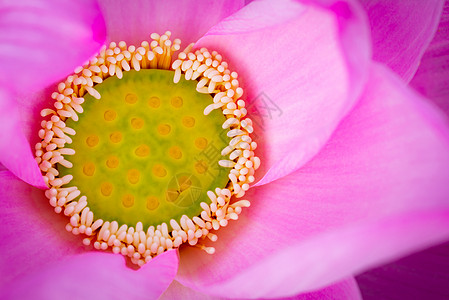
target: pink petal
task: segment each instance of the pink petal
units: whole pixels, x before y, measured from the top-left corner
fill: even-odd
[[[101,252],[94,252],[67,257],[65,261],[47,266],[36,272],[16,281],[4,291],[7,299],[38,299],[53,300],[66,299],[70,300],[85,299],[157,299],[170,284],[176,274],[178,262],[178,256],[176,250],[171,250],[160,255],[136,271],[126,266],[124,258],[119,255],[110,254]]]
[[[415,1],[401,0],[397,1],[383,0],[359,0],[366,10],[370,21],[373,44],[373,55],[375,60],[386,64],[398,74],[407,82],[409,82],[418,68],[422,56],[433,37],[437,28],[444,0],[428,1]]]
[[[387,261],[410,253],[410,248],[419,249],[449,238],[449,209],[427,212],[411,213],[384,219],[379,222],[373,222],[324,234],[317,238],[297,243],[270,256],[259,263],[224,281],[208,287],[212,291],[232,297],[241,297],[241,295],[251,295],[255,297],[277,297],[284,296],[285,290],[292,294],[306,290],[319,288],[343,277],[376,265],[381,261]],[[267,276],[267,274],[277,274],[274,276]],[[443,232],[440,228],[446,228]]]
[[[312,292],[301,294],[287,299],[310,300],[320,300],[324,299],[343,300],[351,300],[362,299],[359,288],[355,279],[351,277],[351,278],[342,281],[328,286],[320,290]]]
[[[174,38],[180,38],[184,46],[195,41],[221,20],[237,11],[244,6],[244,0],[221,0],[217,1],[199,0],[192,0],[146,1],[142,0],[130,1],[119,1],[101,0],[100,5],[106,20],[109,41],[119,41],[123,40],[129,43],[140,45],[143,40],[148,40],[151,33],[155,32],[161,34],[168,30],[171,31]]]
[[[173,280],[169,287],[165,290],[165,292],[157,299],[160,300],[168,300],[187,299],[204,300],[208,300],[221,299],[216,297],[204,294],[193,290],[189,288],[184,286],[177,281]]]
[[[353,6],[345,1],[324,1],[333,3],[323,7],[307,6],[288,0],[279,1],[273,6],[267,0],[253,2],[237,13],[211,29],[195,46],[219,51],[230,64],[230,68],[240,73],[240,80],[245,92],[249,114],[255,123],[255,138],[259,145],[258,155],[262,156],[264,172],[259,172],[259,176],[266,174],[258,184],[264,184],[293,172],[315,155],[326,141],[345,114],[350,110],[363,86],[369,59],[369,39],[363,16],[358,6]],[[266,19],[269,26],[263,26]]]
[[[77,66],[81,64],[97,51],[103,42],[105,37],[104,22],[96,2],[88,0],[75,1],[67,0],[62,1],[56,0],[21,1],[7,0],[2,2],[0,13],[0,42],[1,46],[0,51],[0,85],[4,85],[15,91],[27,91],[40,89],[69,73]]]
[[[275,298],[281,300],[291,300],[295,299],[300,300],[314,300],[312,299],[320,300],[324,299],[343,300],[361,299],[361,295],[356,281],[352,277],[338,283],[331,285],[319,290],[284,298]],[[197,300],[230,299],[208,295],[195,291],[185,286],[174,280],[165,292],[159,298],[159,300],[193,299]]]
[[[247,297],[250,287],[260,289],[258,296],[283,296],[318,288],[360,271],[449,238],[449,150],[449,132],[446,120],[435,108],[405,86],[403,82],[388,70],[375,66],[371,73],[370,80],[361,100],[348,117],[342,122],[329,142],[317,156],[303,168],[291,175],[264,186],[254,188],[247,195],[253,205],[241,216],[240,220],[219,231],[219,240],[214,244],[216,252],[212,257],[194,249],[186,249],[181,252],[181,265],[177,280],[183,284],[200,291],[212,290],[218,295],[232,294]],[[285,250],[293,244],[293,248]]]
[[[422,59],[418,70],[410,84],[412,86],[424,95],[433,101],[449,116],[449,30],[449,1],[446,1],[438,29],[434,38],[425,53]]]
[[[23,130],[23,124],[20,118],[18,104],[12,99],[11,95],[0,89],[0,162],[18,177],[28,183],[41,188],[46,188],[46,184],[43,180],[42,175],[36,163],[28,141]]]
[[[65,230],[66,218],[55,214],[41,190],[34,188],[19,180],[8,171],[0,171],[0,222],[0,287],[7,285],[16,278],[21,277],[30,272],[38,271],[42,265],[52,262],[57,262],[68,255],[79,253],[85,251],[80,238],[72,235]]]
[[[357,282],[359,283],[361,291],[365,300],[376,299],[449,299],[449,242],[446,243],[423,251],[394,262],[372,270],[357,276]]]

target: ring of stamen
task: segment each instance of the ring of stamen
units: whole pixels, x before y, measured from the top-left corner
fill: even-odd
[[[204,48],[192,52],[192,44],[178,54],[177,59],[172,62],[172,55],[180,49],[180,39],[170,40],[170,31],[163,35],[151,34],[151,42],[142,42],[140,47],[127,46],[125,42],[112,43],[107,47],[103,47],[98,55],[82,66],[77,68],[74,73],[58,85],[58,91],[53,93],[54,107],[42,110],[41,114],[44,119],[39,134],[41,141],[35,145],[36,160],[49,188],[45,194],[57,214],[63,212],[70,220],[65,229],[75,234],[82,234],[86,236],[82,242],[86,245],[93,244],[94,248],[120,253],[131,258],[132,262],[141,266],[157,255],[169,249],[177,248],[186,243],[201,248],[211,255],[216,250],[212,247],[205,247],[202,241],[206,238],[215,241],[218,237],[211,232],[227,225],[229,220],[237,220],[242,208],[250,206],[249,200],[230,201],[232,197],[239,198],[243,197],[254,179],[254,174],[260,165],[260,159],[253,153],[257,146],[250,136],[253,131],[252,120],[246,116],[245,102],[241,98],[243,91],[239,85],[238,74],[229,70],[227,64],[216,51],[210,52]],[[60,175],[60,168],[73,168],[68,156],[75,154],[75,150],[69,147],[76,132],[65,123],[69,119],[76,122],[83,111],[84,96],[88,94],[97,99],[102,97],[95,87],[111,76],[121,79],[124,73],[132,70],[139,71],[143,69],[153,69],[174,70],[173,82],[178,83],[183,75],[186,80],[196,80],[196,92],[212,95],[214,101],[204,108],[205,115],[216,109],[221,110],[226,119],[222,126],[231,142],[221,151],[223,159],[218,162],[219,166],[228,169],[228,185],[222,188],[218,187],[206,193],[211,203],[201,202],[201,214],[192,218],[184,215],[179,219],[144,228],[140,221],[134,226],[96,218],[88,205],[88,199],[77,186],[70,186],[73,174]],[[127,175],[129,182],[136,183],[141,179],[138,170],[130,170]],[[81,170],[87,176],[93,176],[96,171],[95,165],[86,163]],[[146,200],[146,206],[150,209],[156,209],[160,204],[157,198],[149,196]],[[121,164],[117,157],[109,156],[105,162],[109,168],[116,168]],[[115,187],[105,181],[100,187],[101,194],[110,195]],[[185,176],[176,179],[180,189],[187,188],[193,183]],[[135,154],[140,157],[148,156],[151,150],[142,145],[135,149]],[[99,142],[97,136],[87,136],[85,142],[88,147],[96,147]],[[116,111],[106,111],[103,117],[106,122],[113,122],[117,117]],[[136,119],[131,121],[131,126],[136,130],[143,130],[144,126],[143,120]],[[169,150],[169,154],[174,160],[183,156],[178,148],[174,147]],[[123,206],[132,205],[134,200],[133,195],[127,194],[122,197]],[[153,97],[148,100],[148,107],[155,108],[161,106],[160,99]],[[157,129],[161,135],[169,134],[171,129],[168,124],[161,124]],[[207,148],[207,141],[199,138],[194,141],[195,148],[202,149]],[[187,116],[181,120],[185,127],[194,126],[195,119]],[[113,132],[110,136],[111,143],[119,143],[123,137]],[[172,99],[171,104],[174,109],[183,106],[182,99]],[[129,104],[136,103],[134,95],[128,95],[125,100]],[[154,166],[153,173],[162,175],[164,169]],[[206,167],[199,162],[195,167],[198,173]]]

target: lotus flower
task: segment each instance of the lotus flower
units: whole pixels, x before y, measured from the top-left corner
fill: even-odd
[[[449,129],[447,119],[447,62],[447,20],[440,27],[440,36],[425,53],[436,31],[444,1],[352,1],[348,0],[256,1],[244,5],[241,1],[102,1],[99,6],[90,1],[8,1],[1,3],[0,55],[1,175],[0,191],[1,211],[1,298],[40,299],[150,299],[159,297],[193,299],[210,296],[230,298],[271,298],[296,296],[300,298],[359,299],[361,294],[353,275],[425,248],[449,239]],[[220,51],[242,78],[247,100],[260,120],[257,127],[259,151],[264,167],[257,182],[246,195],[253,205],[237,221],[220,231],[214,256],[190,247],[167,251],[137,270],[127,266],[122,256],[86,250],[78,239],[64,231],[64,221],[52,212],[40,188],[45,187],[31,151],[39,123],[38,112],[46,103],[53,84],[87,59],[102,45],[105,33],[104,18],[108,40],[138,43],[151,33],[170,30],[185,43],[196,42],[195,47],[206,47]],[[412,79],[412,85],[433,100],[426,99],[407,85]]]

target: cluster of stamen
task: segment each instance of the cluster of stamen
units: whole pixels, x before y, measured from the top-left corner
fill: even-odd
[[[243,208],[251,205],[248,200],[231,201],[231,197],[242,198],[254,180],[254,174],[260,164],[260,159],[253,154],[257,146],[250,136],[253,131],[253,123],[246,115],[245,103],[241,98],[243,91],[238,82],[238,74],[229,70],[227,64],[217,52],[210,52],[204,48],[191,52],[193,45],[189,45],[184,51],[178,54],[178,59],[172,62],[172,57],[180,48],[180,39],[170,40],[170,31],[163,35],[151,34],[152,42],[142,42],[140,47],[127,46],[125,42],[110,43],[109,47],[103,47],[98,55],[77,69],[74,74],[58,85],[58,91],[53,93],[54,107],[42,110],[41,114],[45,119],[39,132],[40,142],[35,145],[36,160],[43,174],[44,179],[49,188],[45,193],[56,213],[64,213],[70,220],[65,229],[76,235],[84,233],[83,243],[104,250],[110,249],[115,253],[120,253],[131,258],[132,262],[142,265],[166,250],[179,247],[185,243],[201,248],[210,254],[215,252],[214,247],[207,247],[202,243],[205,238],[215,241],[218,236],[211,232],[227,225],[229,220],[237,220]],[[116,221],[107,221],[96,219],[89,207],[87,197],[75,186],[70,186],[73,175],[60,176],[58,165],[71,169],[73,165],[67,157],[75,154],[75,150],[68,147],[76,133],[74,129],[68,127],[65,122],[69,118],[78,122],[78,114],[83,113],[84,95],[89,94],[98,100],[102,97],[94,87],[113,75],[121,79],[125,71],[144,69],[174,69],[174,82],[178,83],[182,75],[187,80],[197,80],[197,92],[213,95],[213,102],[204,109],[204,114],[208,115],[212,110],[221,109],[226,119],[222,126],[227,132],[230,142],[221,152],[223,159],[219,161],[219,166],[229,169],[229,181],[227,187],[206,191],[211,203],[201,202],[201,214],[192,218],[184,215],[178,220],[171,219],[168,224],[164,223],[144,229],[142,222],[137,222],[136,226],[121,225]]]

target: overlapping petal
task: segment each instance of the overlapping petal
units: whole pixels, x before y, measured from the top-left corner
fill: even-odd
[[[244,6],[244,0],[219,1],[197,0],[189,0],[179,1],[175,0],[163,1],[149,1],[139,0],[135,1],[107,0],[101,0],[100,5],[105,17],[108,34],[108,38],[112,41],[125,41],[129,43],[140,45],[143,40],[148,40],[151,33],[155,32],[161,34],[168,30],[170,30],[175,38],[180,38],[184,46],[194,42],[207,32],[207,30],[216,24],[221,20],[237,11]]]
[[[2,208],[0,215],[2,222],[0,229],[0,251],[2,255],[0,259],[0,298],[5,299],[29,299],[84,299],[89,297],[93,291],[98,290],[97,299],[109,299],[113,296],[121,295],[125,298],[140,299],[157,298],[169,285],[177,272],[178,260],[177,251],[169,251],[158,257],[137,271],[133,270],[126,265],[123,257],[101,252],[86,254],[80,239],[67,234],[64,229],[66,219],[53,213],[41,191],[34,188],[17,179],[8,171],[1,171],[0,176],[0,199]]]
[[[368,15],[370,23],[373,46],[373,60],[384,63],[388,66],[407,82],[409,82],[418,68],[421,59],[436,31],[444,2],[444,0],[427,1],[387,0],[358,0],[364,7]]]
[[[269,0],[253,2],[240,11],[211,29],[196,45],[219,51],[230,64],[231,68],[241,75],[241,83],[246,94],[247,108],[255,124],[255,137],[261,149],[259,153],[262,157],[265,176],[258,184],[265,184],[292,172],[313,157],[326,141],[345,114],[351,109],[365,81],[365,74],[370,54],[367,29],[363,15],[358,6],[344,1],[325,1],[326,5],[318,6],[301,4],[294,1],[279,1],[273,6]],[[265,28],[261,22],[252,23],[259,18],[270,21]],[[297,14],[294,18],[291,13],[284,16],[281,12],[287,10]]]
[[[247,194],[254,206],[242,215],[242,220],[221,231],[216,254],[211,256],[192,248],[184,249],[179,281],[202,292],[227,297],[282,297],[323,287],[357,272],[435,243],[449,237],[449,186],[449,135],[446,121],[434,108],[403,86],[401,81],[380,67],[373,67],[368,86],[361,101],[347,118],[340,122],[353,107],[363,87],[370,53],[363,14],[351,1],[302,1],[308,5],[285,0],[276,2],[264,1],[255,2],[218,24],[242,6],[241,1],[223,2],[185,2],[173,4],[139,2],[103,2],[100,7],[105,13],[111,39],[138,43],[151,32],[171,31],[185,42],[195,42],[207,29],[216,24],[197,45],[221,51],[234,69],[242,75],[250,112],[256,115],[257,138],[266,167],[264,176],[257,187]],[[0,200],[4,209],[0,214],[4,224],[0,230],[2,259],[0,271],[3,285],[20,276],[22,280],[1,291],[10,297],[57,299],[84,298],[92,290],[101,289],[104,299],[116,297],[139,299],[159,296],[175,276],[178,259],[175,250],[161,255],[138,272],[124,266],[123,258],[103,253],[78,254],[83,248],[77,239],[64,240],[63,219],[49,217],[51,210],[40,211],[42,194],[18,181],[0,166]],[[392,18],[379,1],[363,1],[369,12],[375,42],[375,58],[386,63],[407,81],[412,76],[436,22],[439,2],[407,6],[405,1],[397,3],[397,7],[411,9]],[[102,35],[101,19],[95,9],[58,28],[50,28],[55,21],[50,19],[41,24],[53,40],[67,29],[75,35],[69,39],[87,42],[87,46],[69,53],[69,60],[36,81],[31,81],[48,61],[46,56],[31,73],[8,87],[13,90],[20,86],[35,89],[64,75],[69,65],[97,48]],[[37,169],[30,168],[32,156],[22,129],[14,138],[17,144],[0,144],[2,163],[31,184],[38,185]],[[360,295],[352,278],[319,291],[307,293],[294,299],[358,299]],[[25,51],[35,40],[28,38],[16,54],[4,47],[5,53],[27,58],[24,62],[34,64],[39,54]],[[0,111],[16,111],[16,105],[4,90]],[[49,1],[27,12],[31,23],[36,20],[36,11],[44,15]],[[18,128],[19,117],[1,118],[3,127]],[[403,26],[419,11],[420,17],[408,36]],[[6,2],[12,9],[3,13],[7,24],[21,4]],[[51,43],[38,49],[58,49],[71,44],[63,40],[62,45]],[[12,22],[18,32],[27,31],[26,37],[34,37],[28,27]],[[396,28],[391,36],[383,36],[384,26]],[[0,85],[10,84],[8,79],[0,69]],[[64,2],[58,16],[66,18],[64,9],[73,4]],[[187,291],[176,282],[172,286],[175,291]],[[13,36],[0,33],[0,39],[14,40]],[[7,65],[13,74],[19,74],[14,67],[25,65]],[[3,149],[19,149],[12,155]],[[77,285],[73,285],[73,278],[81,278]],[[390,40],[385,48],[381,39]],[[324,144],[324,149],[312,160]],[[13,155],[22,155],[18,161]]]
[[[440,242],[449,237],[449,230],[438,231],[442,228],[447,228],[449,224],[449,209],[428,212],[412,213],[384,219],[380,222],[369,222],[362,225],[329,233],[310,240],[297,243],[290,247],[284,248],[268,257],[260,263],[249,268],[228,280],[208,287],[210,291],[218,291],[223,294],[238,298],[242,295],[251,295],[256,298],[261,296],[277,298],[285,295],[285,291],[292,295],[311,289],[327,286],[332,282],[342,277],[365,269],[410,253],[411,249],[416,250]],[[277,274],[271,277],[266,274]]]
[[[178,280],[184,284],[201,291],[211,290],[222,295],[232,292],[234,296],[249,296],[247,283],[261,292],[258,296],[282,296],[320,287],[353,273],[438,242],[449,237],[448,217],[449,205],[448,197],[449,193],[449,134],[445,118],[432,106],[410,90],[388,71],[377,66],[373,69],[369,83],[358,105],[342,123],[322,151],[308,164],[293,174],[264,186],[254,188],[247,196],[254,204],[238,222],[220,230],[216,253],[212,258],[193,249],[186,249],[181,252],[181,264]],[[244,279],[247,284],[243,285],[236,283]],[[280,252],[295,243],[294,248]]]
[[[324,299],[343,300],[358,300],[362,298],[356,281],[352,277],[342,281],[328,286],[322,289],[308,293],[304,293],[290,297],[276,298],[279,300],[320,300]],[[207,300],[230,299],[227,297],[217,297],[201,293],[193,290],[185,286],[174,280],[169,287],[159,299],[164,300],[190,299],[201,300]]]
[[[23,125],[19,111],[18,103],[14,101],[13,96],[0,88],[0,163],[13,172],[16,176],[30,184],[43,188],[47,187],[43,181],[41,173],[35,161],[34,156],[31,150],[29,142],[23,130]]]
[[[76,67],[84,62],[98,50],[104,41],[105,35],[104,21],[95,1],[87,0],[76,1],[66,0],[26,0],[20,1],[6,0],[2,2],[0,13],[0,86],[5,86],[14,91],[29,91],[40,89],[68,74]]]
[[[357,280],[364,300],[385,299],[449,299],[449,242],[445,243],[406,257],[392,263],[379,267],[357,276]]]
[[[171,284],[159,298],[159,300],[171,300],[184,299],[207,300],[216,300],[220,299],[220,298],[209,295],[204,294],[193,290],[185,286],[184,286],[175,280],[173,280]]]
[[[29,129],[22,116],[22,106],[27,107],[36,104],[37,100],[32,98],[28,104],[21,100],[26,95],[42,89],[64,76],[72,72],[74,68],[84,62],[99,49],[105,38],[104,21],[100,13],[96,2],[91,0],[73,1],[68,0],[60,1],[14,1],[8,0],[2,2],[0,10],[0,68],[1,110],[1,120],[2,124],[0,148],[1,156],[0,162],[12,171],[16,176],[33,185],[40,187],[45,186],[32,156],[28,138]]]
[[[133,270],[126,266],[124,258],[113,254],[107,254],[99,252],[95,252],[65,257],[64,261],[42,268],[39,272],[30,274],[10,285],[3,295],[2,299],[21,299],[54,300],[64,299],[73,300],[94,298],[99,300],[120,299],[157,299],[170,284],[176,274],[178,262],[177,250],[172,250],[162,254],[138,270]]]
[[[305,293],[300,294],[296,296],[289,298],[284,298],[287,299],[310,300],[334,299],[335,300],[355,300],[362,299],[358,286],[356,281],[352,277],[350,278],[328,286],[322,289],[316,291]]]
[[[410,84],[413,87],[421,93],[433,101],[449,116],[449,1],[446,1],[437,31],[434,38],[425,53],[420,63],[418,70]]]
[[[67,221],[64,217],[56,215],[52,210],[41,190],[34,188],[18,179],[8,171],[0,171],[0,204],[1,208],[0,213],[1,224],[0,229],[0,269],[0,289],[4,289],[14,278],[23,277],[26,273],[37,271],[45,264],[62,260],[65,256],[79,253],[83,251],[81,239],[67,234],[64,229]]]

